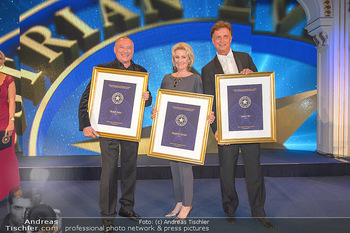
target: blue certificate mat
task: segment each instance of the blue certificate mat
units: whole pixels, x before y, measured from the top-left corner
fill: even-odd
[[[105,80],[103,86],[103,90],[98,124],[111,125],[121,127],[130,128],[133,110],[134,100],[135,96],[136,84],[116,81]]]
[[[228,86],[227,88],[229,119],[229,131],[235,131],[258,130],[263,130],[263,118],[262,95],[262,84],[256,84],[254,85],[242,85]]]
[[[200,110],[200,106],[193,105],[168,102],[166,114],[165,119],[162,141],[161,146],[167,146],[190,150],[194,150],[195,143],[199,116]]]

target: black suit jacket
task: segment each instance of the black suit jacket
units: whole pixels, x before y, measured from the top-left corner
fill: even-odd
[[[81,98],[79,106],[79,130],[81,131],[86,127],[87,127],[91,126],[88,111],[88,104],[89,98],[91,81],[87,86]],[[121,64],[119,60],[115,59],[114,61],[97,65],[99,67],[111,68],[115,69],[130,70],[142,72],[148,72],[145,68],[141,66],[136,64],[132,61],[130,67],[127,69]],[[149,98],[145,103],[145,107],[150,106],[152,102],[152,97],[150,92],[149,94]]]
[[[216,100],[215,89],[216,91],[215,84],[215,74],[224,74],[222,67],[219,61],[217,56],[215,56],[215,58],[202,68],[201,74],[203,86],[203,90],[204,94],[214,95],[213,108],[214,113],[216,114]],[[257,72],[257,69],[252,59],[249,54],[242,52],[238,52],[232,51],[235,59],[238,70],[238,72],[241,72],[242,70],[247,68],[253,71],[253,72]],[[217,129],[217,123],[216,118],[215,120],[211,125],[213,132],[215,133]]]

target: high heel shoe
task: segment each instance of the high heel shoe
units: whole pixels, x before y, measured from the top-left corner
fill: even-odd
[[[176,217],[179,213],[181,209],[182,205],[182,203],[180,202],[176,204],[175,209],[168,214],[167,214],[164,216],[170,218],[172,217]]]
[[[164,216],[168,218],[175,217],[176,217],[179,212],[177,213],[171,212],[167,214]]]
[[[190,217],[191,212],[193,209],[193,207],[191,206],[189,211],[186,216],[187,217],[182,218],[178,217],[174,220],[184,220],[188,217]]]

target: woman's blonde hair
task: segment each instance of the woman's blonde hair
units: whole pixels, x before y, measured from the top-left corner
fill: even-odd
[[[190,71],[195,59],[193,52],[193,50],[189,44],[183,42],[179,42],[173,46],[171,52],[172,50],[172,60],[174,72],[176,70],[175,61],[175,51],[179,49],[181,49],[185,50],[186,54],[189,58],[190,61],[187,68]]]

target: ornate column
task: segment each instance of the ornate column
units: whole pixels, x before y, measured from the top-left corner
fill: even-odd
[[[350,86],[349,81],[349,17],[350,13],[349,8],[349,0],[298,0],[304,9],[307,17],[307,24],[305,27],[308,32],[313,38],[317,47],[317,151],[320,153],[340,157],[350,156],[349,129],[350,131],[349,108],[350,104],[349,93]]]

